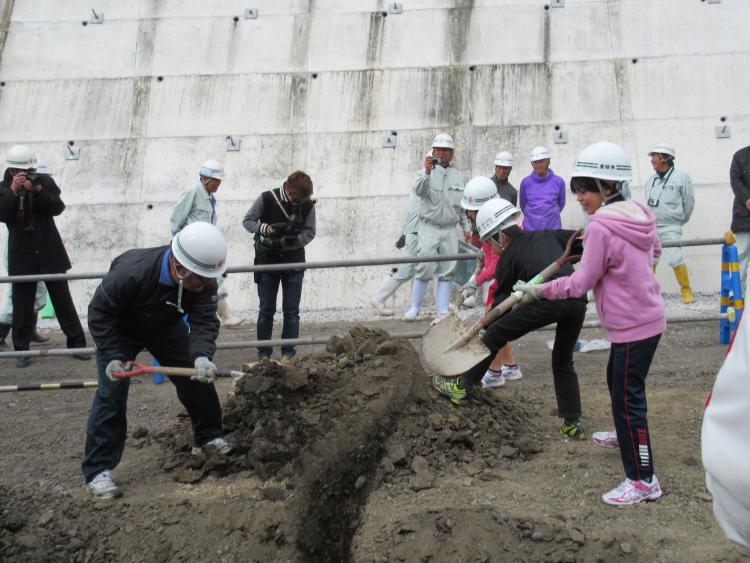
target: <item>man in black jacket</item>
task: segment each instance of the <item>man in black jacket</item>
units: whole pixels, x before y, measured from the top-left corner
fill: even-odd
[[[474,370],[459,378],[451,379],[435,376],[433,384],[437,391],[458,405],[465,399],[467,388],[480,382],[484,388],[502,386],[501,360],[497,358],[497,352],[507,344],[534,330],[553,323],[557,323],[551,362],[559,415],[563,420],[560,432],[566,439],[585,440],[585,433],[580,421],[581,407],[579,384],[573,361],[573,351],[586,315],[586,297],[556,301],[540,300],[515,307],[488,326],[481,339],[490,352],[492,360],[484,375]],[[494,306],[498,305],[513,293],[513,285],[520,281],[530,280],[562,255],[568,240],[577,232],[569,230],[524,231],[516,225],[518,211],[507,201],[495,199],[484,204],[476,217],[481,239],[492,241],[501,253],[496,268],[497,287],[494,294]],[[549,279],[573,274],[573,267],[567,264]],[[571,254],[580,255],[582,251],[582,242],[576,241]]]
[[[194,448],[207,447],[227,454],[232,448],[222,436],[222,419],[220,403],[212,381],[216,367],[212,362],[219,330],[217,311],[217,279],[226,269],[227,243],[218,228],[206,222],[195,222],[187,226],[174,237],[171,246],[130,250],[116,258],[94,294],[88,309],[89,329],[97,348],[98,386],[88,421],[85,451],[82,467],[88,490],[97,498],[116,498],[121,494],[110,473],[118,465],[124,449],[127,431],[126,411],[129,382],[127,378],[117,379],[117,372],[129,371],[129,363],[145,347],[162,366],[195,367],[197,374],[190,378],[170,377],[191,419],[194,435]]]
[[[736,237],[736,244],[739,256],[739,264],[743,295],[745,295],[747,286],[747,271],[750,260],[750,145],[736,152],[733,157],[730,170],[730,179],[731,187],[734,193],[731,228]]]
[[[60,189],[48,174],[36,174],[37,160],[30,148],[23,145],[15,145],[9,149],[6,159],[6,168],[3,180],[0,184],[0,221],[6,223],[9,235],[8,246],[8,275],[31,275],[65,273],[71,266],[67,253],[55,224],[54,217],[61,214],[66,207],[60,197]],[[34,304],[37,282],[12,283],[12,337],[15,350],[29,350],[31,337],[34,331]],[[85,336],[66,281],[46,281],[47,288],[61,328],[66,335],[68,348],[82,348],[86,346]],[[16,367],[26,367],[32,362],[28,356],[16,359]],[[89,356],[82,354],[75,354],[76,359],[88,360]]]
[[[314,238],[316,226],[314,202],[311,198],[313,191],[312,179],[302,171],[295,171],[287,178],[282,187],[264,192],[255,201],[243,220],[244,228],[254,234],[255,264],[270,264],[297,263],[305,261],[305,246]],[[282,339],[296,339],[299,335],[299,305],[301,298],[304,270],[287,270],[289,271],[256,272],[254,279],[258,287],[259,309],[257,324],[257,340],[271,340],[279,284],[282,288],[282,308],[283,316]],[[288,363],[296,352],[295,347],[287,345],[281,347],[282,363]],[[258,354],[260,359],[271,358],[272,347],[258,347]]]

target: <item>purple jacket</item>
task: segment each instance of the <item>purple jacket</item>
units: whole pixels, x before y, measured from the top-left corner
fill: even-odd
[[[614,343],[634,342],[660,334],[666,329],[666,313],[660,287],[652,269],[653,257],[661,255],[661,245],[656,235],[655,216],[646,206],[631,200],[611,204],[598,210],[590,219],[590,223],[583,236],[584,246],[583,257],[575,273],[567,277],[561,277],[542,285],[541,296],[550,299],[562,299],[584,295],[589,289],[593,289],[598,314],[603,326],[608,332],[608,339]]]
[[[519,193],[519,205],[524,214],[523,229],[528,231],[543,230],[555,230],[561,228],[561,219],[560,215],[566,203],[565,182],[561,177],[556,176],[550,168],[546,177],[540,177],[534,172],[521,181]]]

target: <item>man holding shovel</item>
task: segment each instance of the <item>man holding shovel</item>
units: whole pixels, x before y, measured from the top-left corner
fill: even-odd
[[[127,435],[126,412],[129,380],[117,378],[117,373],[128,371],[129,364],[144,347],[163,365],[196,368],[192,378],[170,377],[179,398],[191,418],[195,447],[206,447],[222,453],[229,453],[232,447],[222,436],[222,417],[220,404],[213,383],[216,367],[211,360],[216,348],[219,325],[217,314],[217,280],[226,270],[227,243],[218,228],[206,222],[194,222],[182,229],[174,238],[170,246],[130,250],[116,258],[94,294],[88,310],[89,329],[97,348],[98,385],[88,422],[84,458],[82,464],[87,489],[97,498],[117,498],[122,493],[112,479],[111,473],[121,459]],[[189,329],[183,319],[186,314],[189,321]]]
[[[492,360],[483,376],[474,369],[456,378],[447,378],[436,375],[433,379],[434,389],[458,405],[467,397],[466,388],[481,382],[483,387],[497,387],[504,383],[501,368],[502,361],[496,357],[498,351],[507,344],[534,330],[557,322],[555,339],[552,355],[552,370],[558,407],[558,415],[564,420],[560,430],[565,439],[586,440],[585,433],[580,421],[581,407],[578,379],[573,362],[573,353],[586,313],[586,296],[556,301],[542,300],[513,308],[488,326],[481,340],[491,354]],[[575,235],[575,231],[560,230],[523,231],[516,223],[520,211],[504,199],[494,199],[485,203],[477,214],[477,225],[481,240],[493,240],[502,250],[497,267],[497,287],[494,298],[494,304],[500,304],[513,293],[512,286],[520,280],[530,280],[552,263],[558,260],[570,238]],[[550,277],[553,279],[573,273],[573,267],[568,262]],[[573,246],[573,254],[580,254],[582,249],[579,240]]]

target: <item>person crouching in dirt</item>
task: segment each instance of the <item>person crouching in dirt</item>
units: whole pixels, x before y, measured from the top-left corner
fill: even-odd
[[[204,221],[189,224],[173,238],[171,246],[130,250],[116,258],[95,292],[88,309],[88,325],[97,349],[98,386],[88,421],[85,451],[82,467],[87,489],[97,498],[118,498],[122,493],[112,478],[112,471],[119,463],[123,453],[127,432],[126,413],[129,379],[116,379],[116,373],[127,371],[140,350],[147,349],[162,366],[195,367],[197,374],[191,377],[169,377],[177,391],[177,395],[189,414],[194,432],[194,447],[211,449],[221,453],[230,453],[233,447],[223,438],[222,415],[219,399],[213,384],[213,372],[216,368],[211,360],[216,348],[215,342],[219,332],[219,320],[217,316],[217,279],[226,269],[227,243],[218,228]]]
[[[624,148],[612,143],[600,142],[587,147],[577,157],[571,176],[571,189],[591,219],[584,236],[585,251],[578,270],[568,277],[562,277],[540,285],[518,284],[512,289],[524,292],[524,301],[565,299],[585,295],[588,290],[593,289],[599,317],[612,344],[607,369],[607,381],[610,392],[615,432],[594,432],[592,439],[598,445],[609,448],[619,448],[625,472],[625,481],[602,496],[605,503],[615,505],[628,505],[657,499],[663,494],[655,474],[647,416],[645,381],[662,333],[666,327],[665,305],[661,296],[661,288],[652,271],[653,261],[661,252],[654,213],[644,205],[624,199],[620,191],[621,183],[631,179],[631,162]]]
[[[559,416],[563,419],[560,431],[565,439],[586,440],[585,432],[581,420],[581,405],[578,378],[573,361],[573,353],[586,313],[585,291],[582,297],[573,297],[560,301],[541,300],[528,305],[515,307],[488,326],[481,340],[494,357],[481,381],[482,388],[495,387],[503,384],[502,361],[497,354],[506,344],[532,331],[557,322],[552,358],[552,369]],[[503,199],[492,199],[484,204],[477,214],[477,226],[482,240],[495,240],[502,249],[496,272],[497,288],[494,295],[494,304],[499,304],[511,295],[514,283],[532,278],[561,256],[570,237],[576,234],[571,230],[555,230],[523,231],[516,223],[521,211]],[[467,397],[466,389],[478,383],[469,377],[445,378],[438,375],[433,378],[433,387],[457,405]],[[566,264],[553,277],[573,274],[571,264]],[[579,240],[573,245],[573,254],[580,254],[582,250]]]
[[[480,242],[483,254],[481,270],[473,275],[462,288],[462,295],[465,301],[476,296],[478,289],[483,287],[484,283],[492,283],[490,289],[497,288],[495,277],[497,269],[497,265],[501,252],[500,245],[490,238]],[[500,199],[495,184],[492,179],[485,177],[476,177],[469,181],[465,187],[461,205],[471,223],[473,234],[477,229],[476,220],[479,209],[488,201],[494,199]],[[522,373],[519,366],[513,358],[512,345],[509,341],[505,346],[498,351],[497,359],[494,363],[499,374],[493,381],[493,387],[503,386],[507,381],[514,381],[522,378]],[[492,308],[494,297],[491,293],[487,298],[486,313]]]
[[[243,227],[254,235],[255,265],[305,262],[305,246],[312,241],[316,233],[315,202],[312,198],[314,184],[309,176],[301,171],[294,171],[280,187],[263,193],[255,201],[243,219]],[[282,310],[283,314],[282,339],[296,339],[299,335],[299,307],[305,270],[289,270],[280,271],[255,272],[259,301],[259,308],[256,332],[258,340],[271,340],[279,286],[282,290]],[[281,348],[281,363],[289,363],[296,353],[296,347],[284,344]],[[272,347],[258,347],[258,359],[271,359]]]

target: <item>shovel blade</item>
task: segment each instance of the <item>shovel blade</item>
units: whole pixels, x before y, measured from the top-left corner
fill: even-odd
[[[420,352],[420,358],[424,369],[429,376],[436,374],[447,377],[455,377],[465,373],[473,368],[491,354],[481,342],[477,334],[468,343],[450,350],[448,348],[462,337],[470,327],[464,324],[458,315],[452,313],[430,327],[423,337]]]

